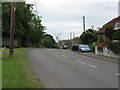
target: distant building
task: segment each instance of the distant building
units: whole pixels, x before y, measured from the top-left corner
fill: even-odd
[[[82,42],[79,40],[61,40],[63,41],[59,41],[59,43],[62,47],[64,45],[68,45],[69,49],[70,48],[75,44],[80,44]]]

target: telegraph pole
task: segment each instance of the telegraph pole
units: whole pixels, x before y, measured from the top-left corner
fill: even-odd
[[[14,47],[14,35],[15,21],[15,16],[16,6],[16,2],[12,2],[11,10],[11,14],[10,27],[10,36],[9,49],[9,56],[13,56],[14,50],[13,51]]]
[[[72,33],[70,31],[70,41],[72,38]]]
[[[73,40],[75,36],[75,33],[73,33]]]
[[[73,46],[74,42],[75,33],[73,33],[73,36],[71,48]]]
[[[73,47],[72,46],[72,33],[70,31],[70,37],[69,44],[69,48]]]
[[[83,30],[85,33],[85,16],[83,16]]]

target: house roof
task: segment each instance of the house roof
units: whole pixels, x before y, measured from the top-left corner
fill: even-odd
[[[104,25],[103,26],[100,30],[99,32],[105,33],[103,32],[105,32],[105,28],[106,26],[110,26],[114,27],[116,22],[119,21],[120,21],[120,16],[116,18],[115,18],[108,22]]]

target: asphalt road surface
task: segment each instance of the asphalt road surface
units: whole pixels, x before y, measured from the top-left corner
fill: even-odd
[[[104,60],[99,60],[100,58],[98,58],[86,56],[76,52],[72,52],[71,50],[55,49],[45,49],[33,48],[29,48],[27,51],[27,55],[30,63],[33,69],[33,70],[40,79],[43,84],[44,84],[46,88],[118,88],[118,77],[120,76],[118,73],[118,65],[117,63],[109,62],[107,59],[109,58],[102,58]]]

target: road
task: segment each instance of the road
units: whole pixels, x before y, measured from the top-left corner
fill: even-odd
[[[40,79],[43,84],[44,84],[46,88],[118,88],[118,76],[119,78],[118,69],[118,64],[116,63],[111,62],[107,61],[108,58],[103,57],[102,60],[98,60],[101,58],[96,58],[87,56],[76,52],[72,52],[71,50],[53,49],[45,49],[33,48],[29,48],[27,51],[27,56],[31,65],[33,69],[33,70]]]

